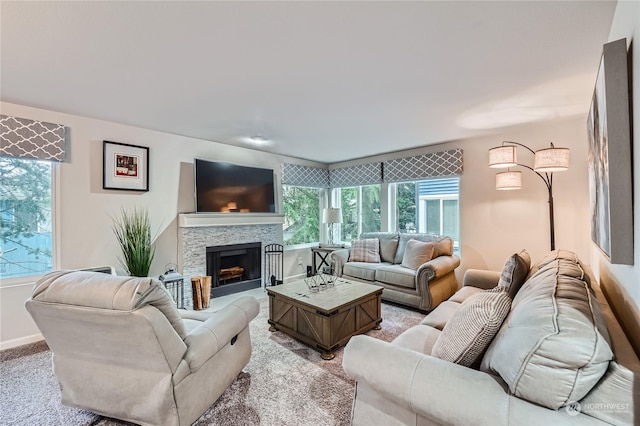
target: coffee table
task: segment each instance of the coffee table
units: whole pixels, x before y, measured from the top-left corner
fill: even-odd
[[[269,298],[269,317],[270,331],[281,331],[294,337],[321,352],[321,357],[326,360],[333,359],[338,348],[346,344],[352,336],[374,329],[380,329],[381,318],[381,298],[383,287],[337,277],[333,286],[313,293],[302,279],[276,286],[266,288]]]

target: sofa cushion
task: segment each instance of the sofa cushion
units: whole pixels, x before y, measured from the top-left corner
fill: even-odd
[[[401,264],[402,262],[407,242],[411,239],[426,242],[434,242],[435,244],[433,258],[434,258],[444,255],[453,255],[453,240],[449,237],[435,234],[421,233],[400,233],[399,242],[393,263],[397,264]]]
[[[349,258],[349,262],[361,262],[378,263],[381,261],[379,251],[379,241],[376,237],[371,239],[356,240],[351,243],[351,248]]]
[[[458,310],[446,324],[432,349],[432,356],[468,367],[473,365],[485,351],[498,331],[509,311],[511,304],[511,299],[503,287],[479,292],[471,296],[463,302]]]
[[[448,301],[444,301],[439,305],[424,318],[420,323],[426,325],[433,327],[437,329],[442,330],[448,321],[452,318],[456,311],[460,308],[461,304],[459,303]]]
[[[463,303],[468,297],[481,291],[482,291],[482,288],[471,286],[464,286],[458,290],[455,294],[448,299],[451,302]]]
[[[405,268],[399,265],[382,264],[376,269],[375,276],[375,280],[380,282],[408,288],[415,288],[415,282],[416,272],[413,270]]]
[[[571,251],[559,249],[559,250],[549,252],[541,258],[536,262],[531,265],[530,270],[527,277],[527,280],[535,274],[538,270],[552,262],[561,259],[569,260],[578,263],[580,261],[575,253]],[[589,276],[585,274],[584,279],[586,280],[591,284],[589,280]]]
[[[530,255],[523,249],[520,253],[515,253],[507,259],[502,271],[500,279],[498,283],[498,287],[505,288],[511,298],[513,299],[525,281],[529,272],[531,261]]]
[[[431,355],[432,349],[434,345],[441,333],[441,331],[435,328],[425,325],[417,325],[410,328],[402,333],[392,341],[392,344],[428,355]]]
[[[385,264],[366,263],[368,262],[347,262],[343,268],[343,274],[349,276],[369,281],[374,281],[377,268]]]
[[[415,271],[423,264],[427,262],[433,258],[433,256],[435,245],[433,242],[423,242],[412,239],[407,242],[401,266],[411,269]]]
[[[393,263],[394,257],[398,246],[399,240],[399,233],[383,232],[370,232],[368,233],[362,233],[360,237],[362,239],[367,239],[378,238],[380,246],[380,257],[382,262],[388,262]]]
[[[563,251],[556,251],[545,257],[545,263],[527,280],[514,299],[511,312],[484,357],[481,368],[485,371],[499,374],[514,395],[552,409],[557,409],[573,401],[580,401],[605,373],[613,356],[609,343],[609,337],[602,313],[591,288],[586,273],[574,253]]]

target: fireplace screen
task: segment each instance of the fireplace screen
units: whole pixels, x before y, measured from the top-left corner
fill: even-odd
[[[231,245],[213,246],[206,248],[207,262],[207,275],[212,276],[212,297],[216,297],[229,294],[235,293],[253,288],[257,288],[261,286],[261,268],[262,264],[261,243],[257,243],[235,244]]]

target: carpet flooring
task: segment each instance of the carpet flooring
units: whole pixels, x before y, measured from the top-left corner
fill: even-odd
[[[338,350],[334,359],[329,361],[322,360],[319,353],[284,333],[268,331],[268,297],[260,297],[260,312],[250,325],[253,352],[249,363],[225,392],[194,424],[199,426],[210,425],[315,425],[349,425],[355,383],[350,380],[342,368],[342,349]],[[34,344],[0,352],[0,425],[126,425],[126,422],[99,416],[88,411],[61,405],[59,388],[51,367],[51,352],[43,341]],[[378,339],[389,341],[424,318],[424,314],[385,303],[382,303],[382,330],[371,330],[367,334]]]

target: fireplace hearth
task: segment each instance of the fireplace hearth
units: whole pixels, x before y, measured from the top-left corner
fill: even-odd
[[[248,290],[261,287],[261,271],[262,251],[260,242],[254,242],[250,243],[210,246],[206,246],[206,267],[207,275],[212,276],[212,283],[211,298],[218,297]]]

